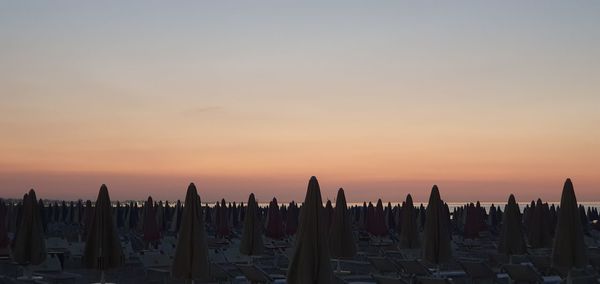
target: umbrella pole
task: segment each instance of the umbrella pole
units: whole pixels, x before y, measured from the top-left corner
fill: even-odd
[[[101,270],[101,278],[100,282],[101,284],[105,284],[106,283],[105,280],[105,271],[103,270]]]

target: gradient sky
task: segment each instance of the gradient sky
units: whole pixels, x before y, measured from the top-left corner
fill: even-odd
[[[334,198],[337,187],[345,187],[348,200],[401,200],[409,191],[418,200],[425,200],[433,183],[439,185],[443,198],[449,201],[480,200],[505,200],[512,191],[521,202],[539,196],[550,201],[558,200],[565,177],[572,177],[579,200],[600,201],[600,1],[132,1],[0,1],[0,197],[19,197],[33,186],[42,198],[95,198],[101,183],[107,183],[113,199],[143,199],[149,194],[160,199],[183,199],[188,182],[195,181],[204,202],[222,198],[244,200],[253,191],[262,202],[276,196],[281,200],[302,199],[310,176],[318,176],[325,198]]]

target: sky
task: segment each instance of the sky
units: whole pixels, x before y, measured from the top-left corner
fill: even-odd
[[[520,202],[539,197],[549,201],[558,201],[565,178],[572,178],[580,201],[600,201],[600,1],[132,1],[0,1],[0,197],[19,197],[32,187],[42,199],[94,199],[102,182],[107,184],[112,199],[184,199],[188,182],[196,182],[202,201],[243,200],[253,191],[261,202],[276,196],[281,201],[303,200],[310,175],[319,178],[324,199],[334,199],[337,188],[344,187],[348,201],[401,200],[410,192],[417,201],[425,201],[433,184],[438,184],[444,200],[460,202],[469,200],[502,201],[512,192]]]

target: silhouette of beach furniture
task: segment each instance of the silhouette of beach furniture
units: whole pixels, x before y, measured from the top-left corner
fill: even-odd
[[[501,271],[506,272],[508,275],[512,283],[518,284],[521,283],[544,283],[542,276],[538,274],[535,270],[532,265],[514,264],[507,264],[502,267]]]
[[[451,279],[432,277],[417,277],[416,279],[416,283],[421,284],[445,284],[452,283]]]
[[[244,277],[251,283],[285,283],[285,276],[278,274],[269,274],[259,267],[253,264],[238,264],[237,267],[241,272]]]
[[[160,278],[162,283],[167,283],[170,273],[170,268],[173,262],[173,258],[166,254],[161,252],[155,251],[141,251],[139,254],[139,258],[142,264],[147,279],[155,279],[154,276],[156,275]]]
[[[373,279],[379,284],[409,284],[409,282],[405,280],[401,277],[388,276],[384,275],[379,275],[375,274],[371,276],[373,277]]]
[[[54,254],[48,254],[44,262],[38,265],[30,266],[35,275],[42,276],[45,282],[50,283],[75,283],[77,279],[81,277],[80,275],[66,272],[65,273],[62,269],[61,263],[58,256]]]
[[[401,273],[400,267],[395,263],[393,261],[386,257],[369,257],[368,260],[375,269],[378,272],[385,275],[386,274],[391,274],[400,275]]]
[[[497,278],[496,274],[489,266],[482,262],[468,261],[459,261],[459,263],[465,272],[471,283],[482,283],[480,284],[489,283],[493,283],[497,282]]]
[[[429,276],[431,275],[431,271],[424,265],[420,261],[414,260],[398,260],[396,263],[401,267],[404,274],[412,278],[417,277],[425,276]]]

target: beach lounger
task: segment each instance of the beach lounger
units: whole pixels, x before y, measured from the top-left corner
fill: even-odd
[[[421,284],[447,284],[452,283],[451,280],[443,278],[427,277],[417,277],[416,279],[416,283]]]
[[[368,260],[378,273],[385,274],[394,273],[398,275],[399,275],[401,271],[399,266],[395,263],[389,259],[385,257],[369,257]]]
[[[140,252],[139,257],[145,272],[147,279],[156,279],[154,275],[158,276],[162,283],[167,283],[171,270],[171,266],[173,261],[172,257],[160,252],[152,251],[154,252]]]
[[[405,274],[411,276],[409,277],[430,276],[431,272],[420,262],[416,260],[400,260],[396,262],[401,268],[404,273]]]
[[[66,251],[68,250],[69,244],[65,239],[55,237],[51,237],[47,239],[46,240],[46,249],[50,251]]]
[[[409,284],[409,282],[400,277],[396,277],[381,275],[372,275],[373,279],[375,279],[376,283],[381,284]]]
[[[497,278],[496,275],[489,266],[482,262],[477,262],[463,261],[459,263],[465,272],[469,279],[471,283],[495,283]]]
[[[81,277],[81,276],[77,274],[69,273],[62,271],[62,267],[58,256],[51,254],[47,256],[45,261],[39,265],[31,266],[31,268],[35,275],[43,277],[43,281],[47,283],[75,283],[77,279]]]
[[[519,284],[522,283],[544,283],[543,278],[534,269],[531,265],[511,264],[502,266],[502,271],[506,272],[510,278],[512,282],[511,283]]]
[[[563,273],[552,267],[551,257],[547,255],[530,255],[529,258],[530,261],[537,271],[543,275],[550,275],[557,274],[561,275]]]
[[[242,273],[246,279],[252,283],[285,283],[285,276],[277,274],[269,274],[257,266],[250,264],[238,264],[237,267]]]

